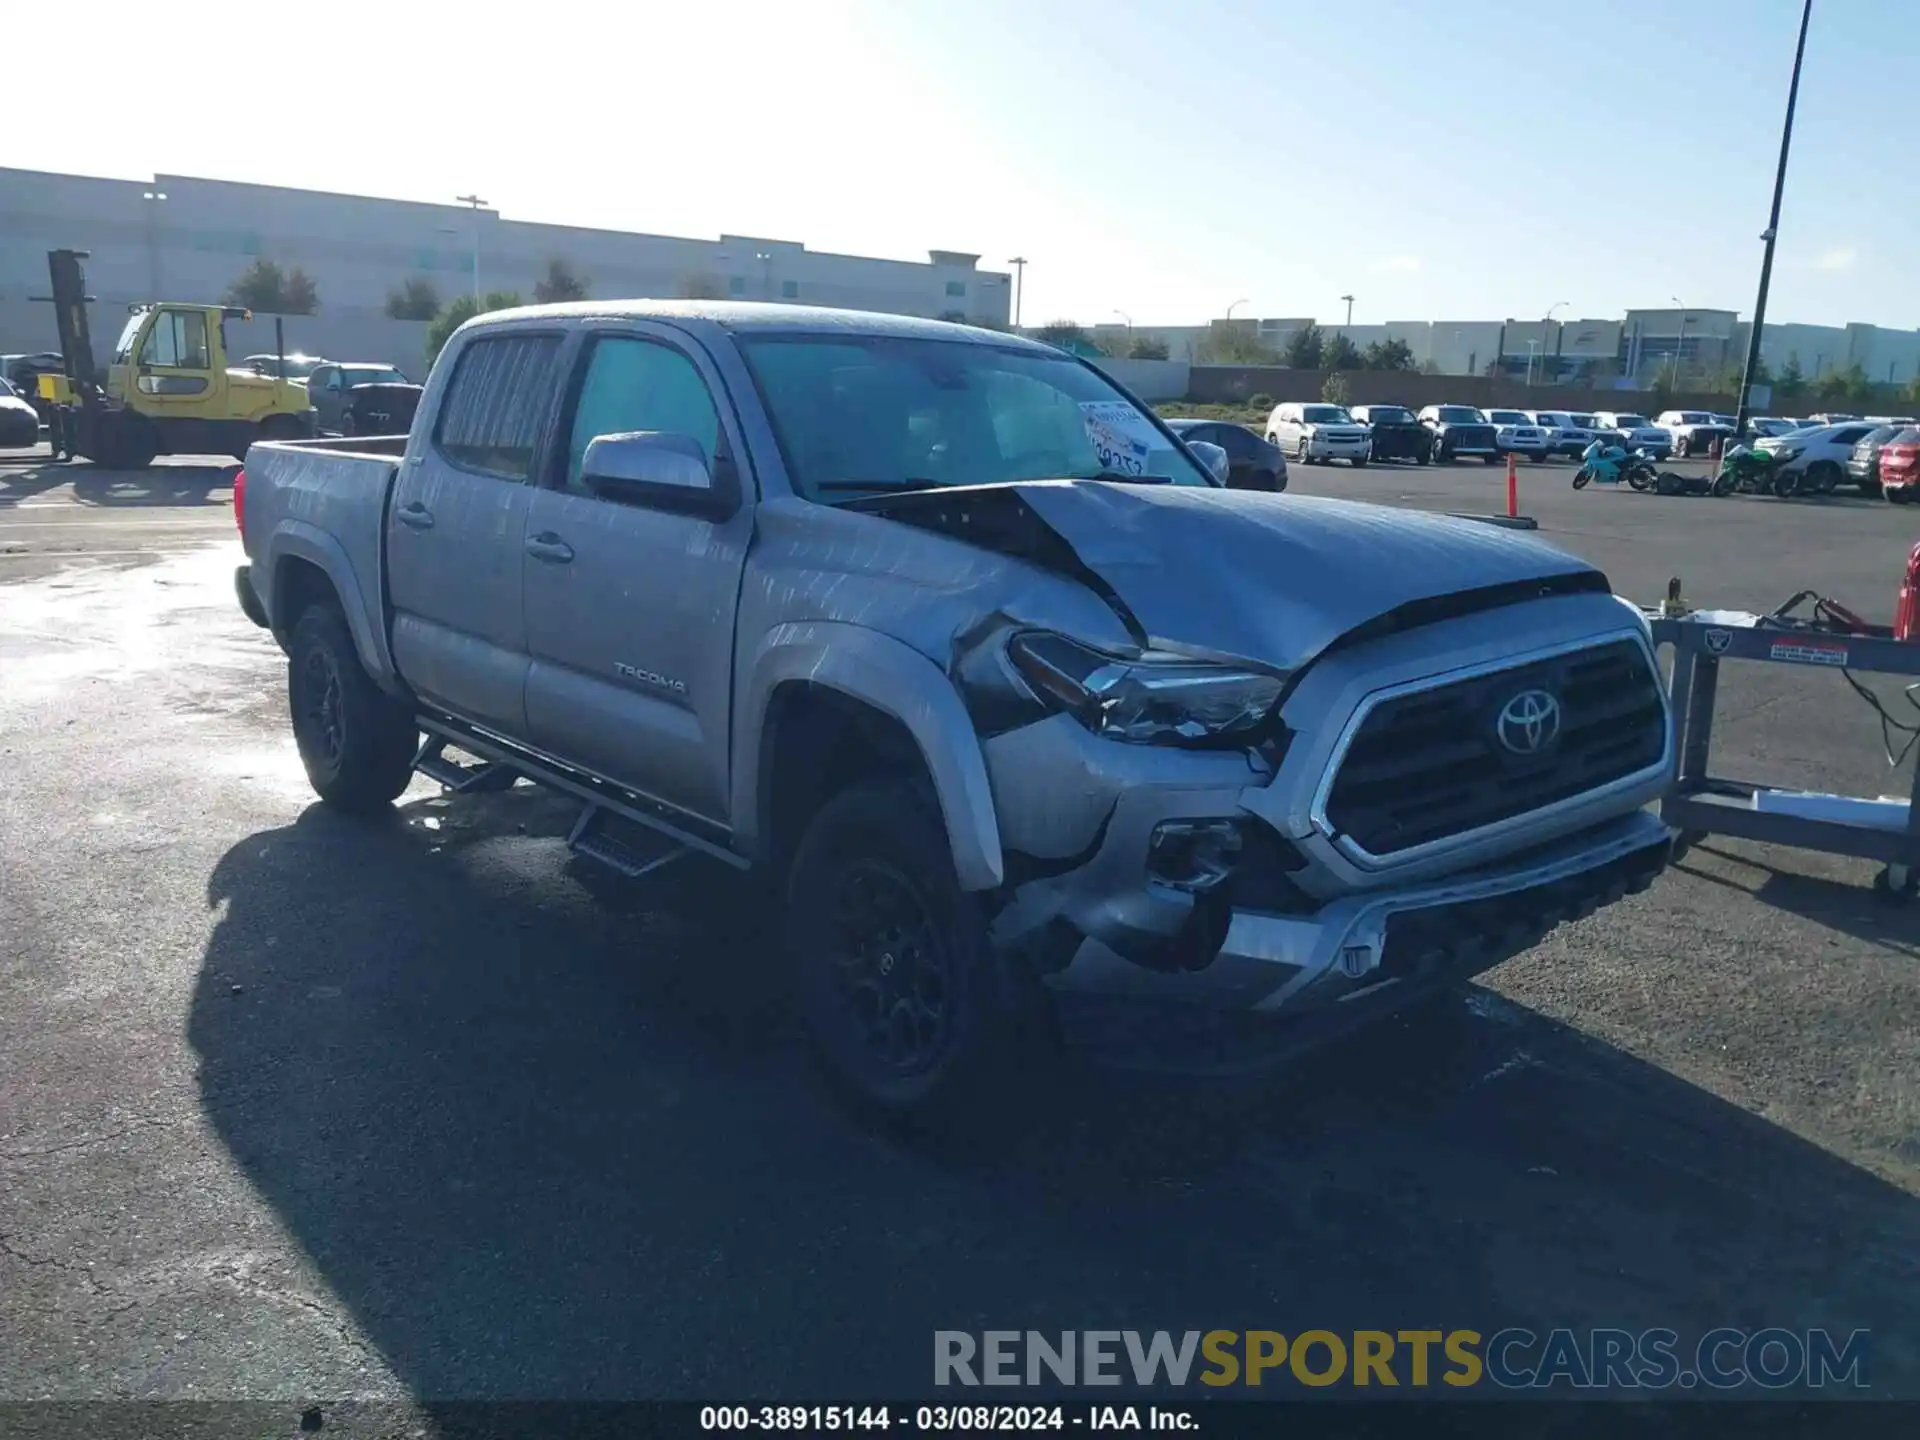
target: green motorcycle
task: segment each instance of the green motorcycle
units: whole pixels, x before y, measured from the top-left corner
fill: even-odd
[[[1725,451],[1711,490],[1716,497],[1740,491],[1786,497],[1797,493],[1799,477],[1785,472],[1785,458],[1777,451],[1762,451],[1741,443]]]

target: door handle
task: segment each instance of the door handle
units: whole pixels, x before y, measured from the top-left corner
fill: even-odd
[[[536,558],[552,563],[569,563],[574,557],[574,550],[550,530],[528,538],[525,543],[526,552]]]
[[[411,528],[422,530],[432,528],[434,521],[433,514],[420,502],[414,501],[395,512],[397,520]]]

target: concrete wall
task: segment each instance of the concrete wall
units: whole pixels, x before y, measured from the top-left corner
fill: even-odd
[[[1106,358],[1102,357],[1090,361],[1142,400],[1157,403],[1185,398],[1189,388],[1190,367],[1186,362]]]

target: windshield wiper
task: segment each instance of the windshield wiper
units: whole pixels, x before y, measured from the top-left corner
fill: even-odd
[[[904,479],[866,480],[827,480],[815,482],[812,488],[822,492],[907,492],[938,488],[938,482],[925,479],[908,477]]]
[[[1172,476],[1160,475],[1134,474],[1115,471],[1101,471],[1091,475],[1070,477],[1075,479],[1116,483],[1141,484],[1173,484]]]

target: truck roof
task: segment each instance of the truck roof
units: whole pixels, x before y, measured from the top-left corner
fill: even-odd
[[[475,330],[535,318],[623,318],[703,321],[737,333],[840,333],[854,335],[936,339],[1021,347],[1048,354],[1061,353],[1054,347],[1008,333],[956,323],[877,312],[777,303],[707,300],[592,300],[486,312],[466,323]]]

